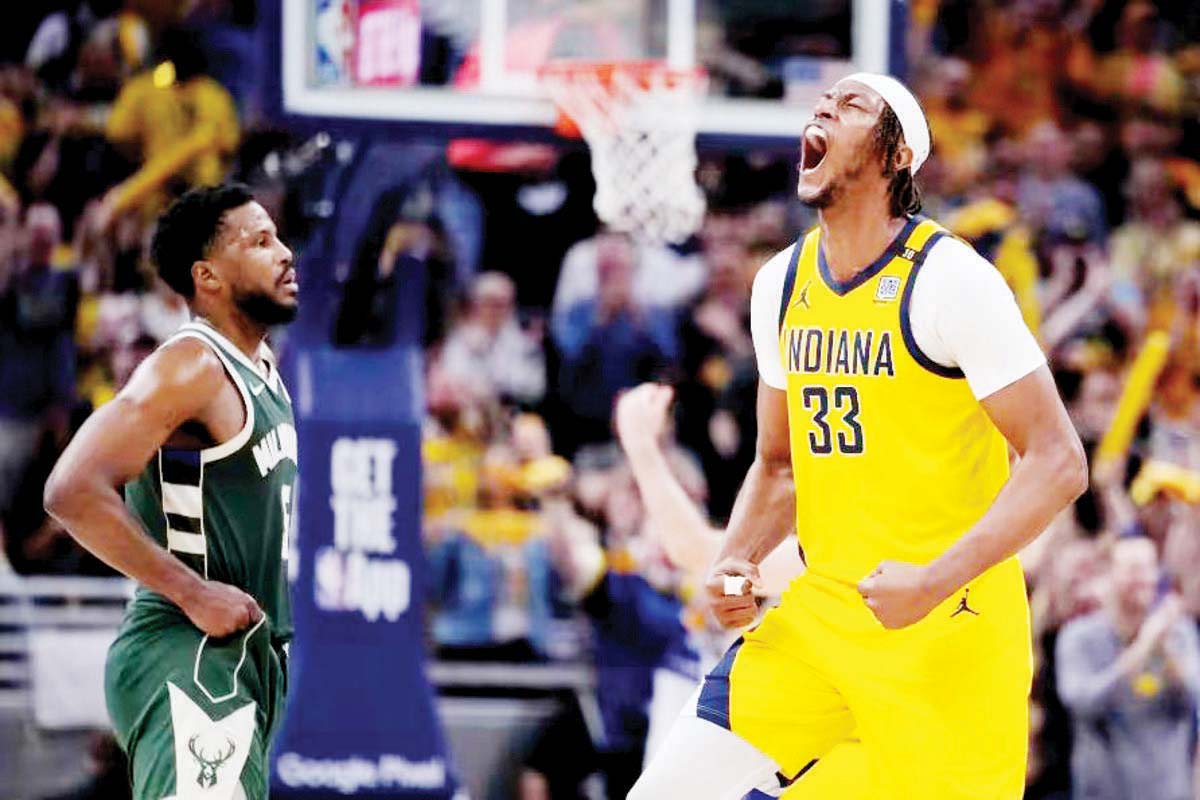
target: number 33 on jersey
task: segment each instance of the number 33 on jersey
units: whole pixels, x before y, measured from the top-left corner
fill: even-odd
[[[921,562],[946,548],[985,511],[1008,476],[1007,445],[972,393],[961,371],[932,362],[916,345],[907,315],[913,283],[928,252],[946,232],[935,223],[918,217],[911,220],[886,253],[848,282],[837,281],[827,268],[817,228],[801,239],[792,251],[780,309],[780,352],[786,377],[789,427],[796,492],[797,528],[811,567],[841,580],[857,581],[884,558]]]

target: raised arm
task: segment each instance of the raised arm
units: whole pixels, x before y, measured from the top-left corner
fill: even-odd
[[[210,421],[223,410],[217,405],[223,400],[228,414],[228,392],[234,391],[217,356],[205,344],[185,338],[156,352],[143,363],[115,399],[95,412],[81,428],[59,460],[47,482],[44,494],[45,509],[82,545],[106,563],[178,605],[199,628],[215,636],[227,635],[257,620],[262,614],[252,597],[231,586],[205,580],[151,539],[122,501],[119,488],[140,473],[155,454],[186,421]]]
[[[724,534],[712,526],[675,476],[660,443],[673,395],[671,387],[655,384],[643,384],[621,395],[616,408],[616,426],[620,443],[625,452],[655,536],[672,562],[699,582],[705,578],[721,547]],[[759,566],[763,592],[777,595],[804,568],[794,544],[783,542]]]
[[[712,528],[675,476],[660,443],[673,397],[673,390],[667,386],[649,383],[640,385],[622,395],[616,404],[615,419],[619,441],[625,453],[654,534],[673,563],[694,576],[705,575],[719,548],[720,533]]]

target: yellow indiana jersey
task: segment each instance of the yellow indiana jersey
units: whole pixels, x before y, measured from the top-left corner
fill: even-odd
[[[946,231],[934,221],[914,216],[881,257],[847,283],[836,281],[825,262],[818,228],[810,232],[793,247],[780,312],[780,347],[785,369],[798,533],[811,573],[855,584],[884,558],[925,564],[942,553],[983,515],[1008,477],[1007,444],[973,395],[961,371],[939,365],[921,352],[914,340],[908,318],[913,285],[926,255]]]

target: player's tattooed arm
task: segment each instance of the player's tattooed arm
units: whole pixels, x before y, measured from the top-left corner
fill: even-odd
[[[755,459],[736,499],[723,545],[706,581],[710,609],[719,622],[728,627],[739,627],[751,623],[758,612],[753,590],[762,590],[758,565],[794,528],[795,507],[788,424],[786,392],[771,387],[760,380],[757,405],[758,430]],[[734,586],[739,576],[744,579],[739,587]]]
[[[926,567],[885,561],[858,585],[860,593],[886,628],[902,627],[920,620],[940,602],[993,566],[1010,557],[1039,535],[1055,516],[1087,489],[1088,473],[1084,449],[1060,399],[1048,367],[1043,366],[981,401],[988,415],[1019,456],[1011,475],[985,515],[944,553]]]
[[[219,403],[230,398],[225,392],[234,390],[217,356],[203,343],[185,338],[152,354],[137,370],[118,396],[91,415],[63,453],[46,484],[44,506],[82,545],[106,563],[177,604],[205,633],[225,635],[253,622],[262,614],[252,597],[233,587],[205,580],[152,540],[125,506],[119,488],[139,474],[161,446],[187,421],[212,422]]]

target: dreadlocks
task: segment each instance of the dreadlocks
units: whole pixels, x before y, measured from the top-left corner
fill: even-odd
[[[889,178],[890,212],[893,217],[901,217],[916,214],[922,208],[922,197],[910,169],[896,170],[894,164],[896,155],[902,143],[903,132],[898,118],[890,106],[884,105],[874,131],[874,141],[877,152],[882,153],[884,165],[884,176]]]

